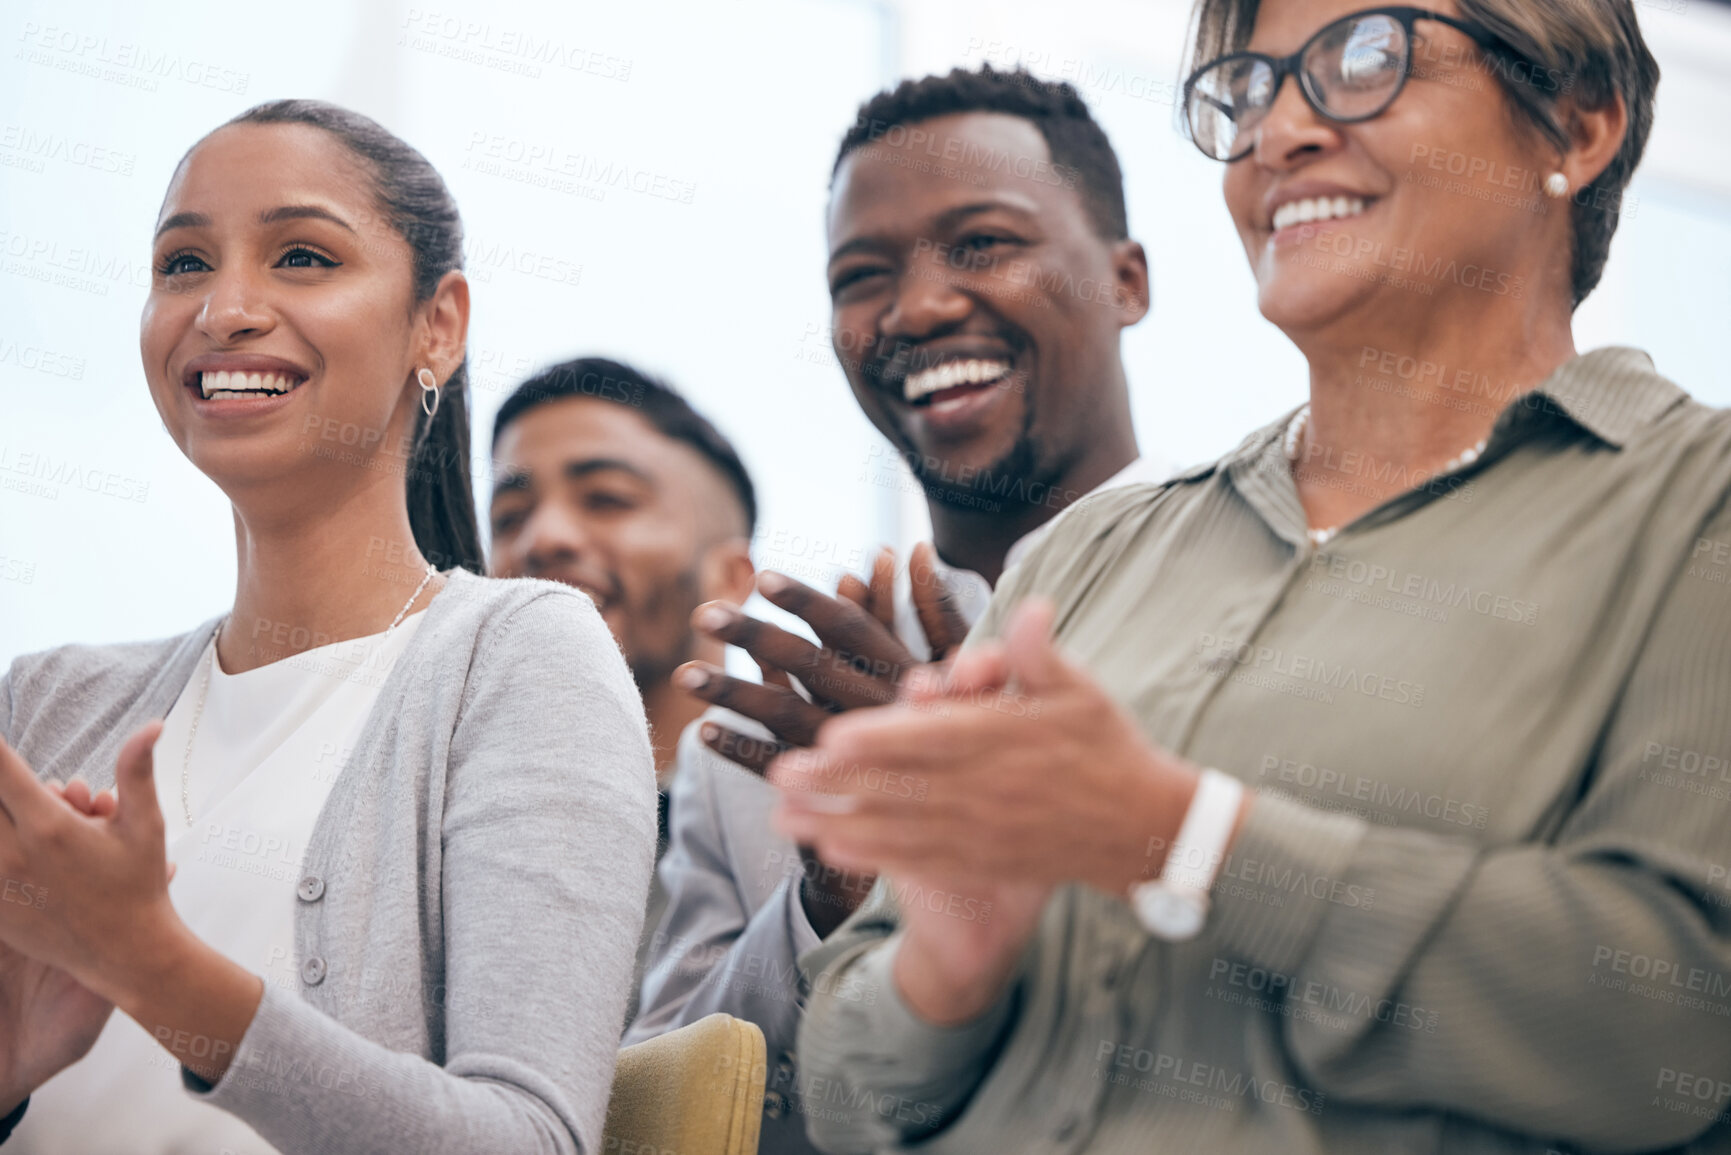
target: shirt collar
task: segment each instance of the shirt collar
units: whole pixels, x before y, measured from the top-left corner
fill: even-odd
[[[1515,435],[1517,425],[1551,416],[1562,416],[1619,450],[1637,431],[1688,396],[1681,388],[1657,373],[1647,353],[1629,347],[1607,347],[1570,359],[1534,390],[1511,401],[1500,415],[1489,440],[1493,445]],[[1179,479],[1199,478],[1218,467],[1279,535],[1296,545],[1303,541],[1305,519],[1285,453],[1284,434],[1297,408],[1253,432],[1215,465],[1205,465],[1178,475]]]
[[[1684,398],[1687,393],[1656,371],[1650,356],[1641,350],[1625,347],[1607,347],[1570,359],[1532,392],[1510,403],[1498,423],[1508,419],[1512,411],[1559,412],[1608,445],[1621,449],[1642,426],[1649,424]]]
[[[1173,469],[1169,462],[1156,454],[1142,454],[1083,497],[1136,483],[1161,483],[1173,475]],[[1044,535],[1057,518],[1053,518],[1034,528],[1011,545],[1005,556],[1004,567],[1006,571],[1020,560]]]
[[[1649,355],[1640,349],[1613,346],[1595,350],[1567,361],[1530,393],[1509,402],[1499,422],[1520,411],[1560,413],[1611,446],[1622,448],[1641,426],[1652,422],[1687,395],[1684,390],[1657,372]],[[1284,460],[1283,435],[1298,407],[1254,431],[1217,464],[1222,469],[1253,464],[1278,452]],[[1206,473],[1216,466],[1203,465],[1180,476]]]
[[[934,555],[934,566],[937,576],[955,600],[956,607],[971,626],[983,612],[992,594],[992,586],[977,572],[950,565]],[[1174,474],[1170,462],[1155,454],[1142,454],[1083,497],[1136,483],[1159,483],[1167,480]],[[1018,539],[1006,553],[1004,570],[1011,568],[1043,537],[1057,518],[1053,518]],[[898,632],[905,639],[911,635],[899,620],[904,616],[909,627],[915,620],[910,603],[905,616],[898,605]]]

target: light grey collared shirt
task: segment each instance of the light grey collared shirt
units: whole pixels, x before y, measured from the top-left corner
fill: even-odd
[[[886,881],[856,918],[801,961],[814,984],[799,1037],[812,1134],[824,1150],[1287,1153],[1727,1150],[1731,1141],[1731,695],[1731,413],[1695,404],[1636,350],[1606,349],[1575,359],[1501,412],[1482,459],[1454,474],[1427,479],[1349,524],[1320,551],[1312,547],[1276,420],[1216,464],[1081,502],[1004,581],[971,640],[997,635],[1011,606],[1035,593],[1056,601],[1058,642],[1166,749],[1240,777],[1257,796],[1217,880],[1203,935],[1179,945],[1151,939],[1121,897],[1071,885],[1052,899],[1008,993],[974,1023],[939,1030],[912,1016],[890,980],[895,912]],[[1370,454],[1331,466],[1346,483],[1395,468]]]

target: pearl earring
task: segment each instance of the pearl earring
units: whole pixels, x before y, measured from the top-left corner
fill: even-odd
[[[441,396],[437,381],[430,369],[424,367],[417,370],[416,379],[422,391],[421,406],[429,420],[433,418],[437,410]]]
[[[1569,193],[1569,181],[1565,174],[1557,170],[1548,176],[1544,184],[1544,189],[1548,196],[1554,199],[1561,199]]]

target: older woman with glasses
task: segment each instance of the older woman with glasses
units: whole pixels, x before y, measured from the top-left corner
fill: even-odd
[[[1647,139],[1658,73],[1627,0],[1460,0],[1435,11],[1328,0],[1201,0],[1185,110],[1195,144],[1224,166],[1224,195],[1257,279],[1260,309],[1308,358],[1310,403],[1254,432],[1227,457],[1159,486],[1134,487],[1079,504],[1004,582],[961,658],[890,706],[828,721],[813,748],[775,765],[786,832],[836,866],[884,871],[868,907],[802,964],[813,982],[800,1042],[810,1132],[825,1150],[1291,1152],[1642,1150],[1726,1141],[1731,1089],[1731,418],[1697,403],[1630,348],[1576,354],[1570,314],[1600,279],[1623,192]]]

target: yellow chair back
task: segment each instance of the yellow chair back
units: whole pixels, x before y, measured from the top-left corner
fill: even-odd
[[[766,1047],[762,1031],[754,1024],[719,1012],[653,1039],[624,1048],[619,1053],[606,1122],[602,1155],[757,1155],[766,1076]]]

